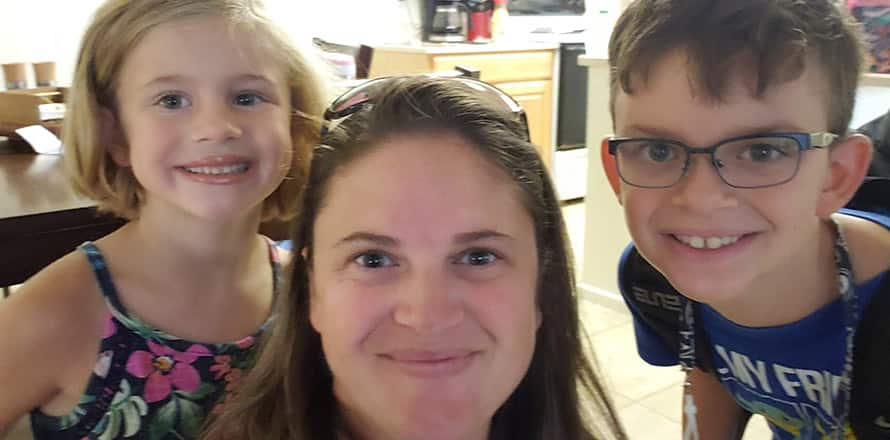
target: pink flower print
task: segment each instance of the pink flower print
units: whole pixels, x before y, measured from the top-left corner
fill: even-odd
[[[106,339],[111,336],[116,332],[116,326],[114,323],[112,313],[108,313],[104,328],[103,335],[103,339]]]
[[[252,336],[248,336],[240,340],[235,343],[238,348],[243,350],[248,348],[254,345],[255,341],[256,338]]]
[[[233,392],[237,391],[240,385],[241,380],[242,376],[242,369],[233,369],[225,376],[225,380],[227,383],[225,387],[225,391],[229,392]]]
[[[215,415],[220,415],[235,395],[237,395],[243,373],[241,369],[231,368],[227,363],[225,364],[227,371],[224,377],[226,383],[225,390],[226,392],[217,404],[212,408],[211,413]],[[230,356],[217,356],[217,358],[227,358]],[[217,377],[218,380],[219,375]]]
[[[189,392],[193,392],[197,390],[200,384],[200,377],[198,371],[191,365],[199,356],[210,356],[210,352],[206,347],[196,344],[191,346],[184,352],[179,352],[168,347],[148,341],[149,352],[143,351],[136,351],[131,354],[127,362],[127,372],[138,378],[147,378],[144,398],[147,403],[157,402],[167,397],[174,388]]]
[[[210,372],[215,372],[215,379],[220,380],[224,376],[228,374],[231,370],[231,356],[225,355],[221,355],[219,356],[215,356],[214,359],[216,363],[209,368]]]

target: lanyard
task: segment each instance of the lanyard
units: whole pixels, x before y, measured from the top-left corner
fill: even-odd
[[[832,415],[838,427],[831,435],[836,439],[842,439],[849,414],[853,372],[853,353],[855,332],[859,317],[858,296],[853,284],[854,277],[846,242],[840,227],[836,221],[832,220],[836,238],[834,244],[834,259],[837,270],[838,289],[843,305],[843,321],[845,348],[840,380],[837,392],[833,400]],[[695,313],[694,303],[681,295],[680,299],[684,302],[680,316],[680,343],[679,358],[682,369],[687,375],[684,410],[687,416],[687,425],[683,439],[699,439],[695,418],[696,408],[689,389],[688,372],[695,367]]]

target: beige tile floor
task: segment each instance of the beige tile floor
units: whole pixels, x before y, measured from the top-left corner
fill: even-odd
[[[619,307],[609,307],[599,304],[595,298],[582,297],[580,307],[581,318],[590,338],[604,382],[611,392],[615,405],[631,440],[681,439],[681,385],[682,375],[678,367],[654,367],[644,363],[637,355],[630,316]],[[569,234],[577,268],[583,267],[584,227],[585,204],[577,202],[564,206],[563,212]],[[770,440],[771,436],[765,422],[757,416],[749,425],[743,440]],[[23,440],[30,439],[29,431],[24,420],[7,436],[7,440]]]

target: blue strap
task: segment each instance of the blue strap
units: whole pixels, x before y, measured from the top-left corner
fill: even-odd
[[[102,292],[103,296],[110,300],[116,307],[120,306],[119,298],[105,259],[100,251],[93,242],[87,241],[78,247],[87,257]]]
[[[848,215],[872,221],[881,225],[890,230],[890,215],[878,212],[868,211],[846,208],[841,208],[839,213]]]

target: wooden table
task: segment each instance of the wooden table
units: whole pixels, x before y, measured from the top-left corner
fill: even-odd
[[[97,213],[92,201],[76,195],[64,175],[61,156],[14,153],[0,154],[0,286],[4,287],[21,283],[51,262],[71,251],[84,241],[97,239],[118,228],[125,222],[112,216]],[[16,151],[6,146],[4,151]]]
[[[16,145],[17,141],[0,138],[0,288],[19,284],[53,261],[73,250],[84,241],[95,240],[115,230],[126,222],[110,215],[97,213],[94,201],[78,196],[70,186],[64,172],[61,156],[21,153],[30,149],[25,145]],[[259,232],[275,240],[290,239],[290,222],[270,221],[261,225]]]

